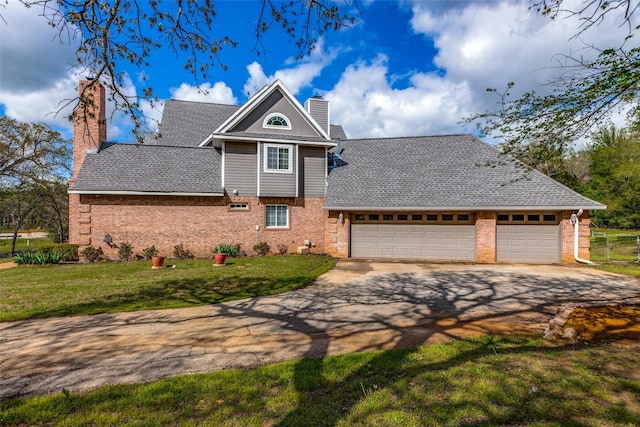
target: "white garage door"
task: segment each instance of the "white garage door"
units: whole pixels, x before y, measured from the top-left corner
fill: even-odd
[[[497,225],[496,236],[497,244],[497,252],[496,257],[498,262],[548,263],[560,263],[560,242],[561,236],[560,229],[560,225]]]
[[[416,224],[412,225],[388,224],[353,224],[351,230],[351,256],[359,258],[388,258],[411,259],[475,261],[475,225],[436,225]]]

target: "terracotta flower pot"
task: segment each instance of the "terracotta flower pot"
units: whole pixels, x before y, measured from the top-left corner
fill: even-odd
[[[226,253],[216,253],[218,254],[214,254],[215,263],[218,265],[222,265],[225,263],[227,255]]]
[[[165,258],[164,256],[152,256],[151,261],[152,259],[152,268],[162,268]]]

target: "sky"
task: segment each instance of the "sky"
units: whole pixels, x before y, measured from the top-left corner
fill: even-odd
[[[240,105],[265,85],[279,78],[302,104],[310,96],[319,95],[330,101],[331,123],[342,124],[349,138],[477,133],[476,125],[463,122],[465,117],[496,108],[499,97],[485,89],[504,90],[509,82],[514,82],[513,96],[532,90],[542,94],[551,90],[548,83],[561,72],[558,62],[561,55],[594,56],[591,45],[603,48],[618,46],[626,30],[609,20],[576,37],[578,21],[564,16],[551,20],[536,13],[527,1],[459,0],[452,1],[410,0],[395,1],[359,0],[359,10],[351,10],[357,20],[351,27],[326,33],[309,56],[296,61],[297,47],[276,25],[267,34],[262,52],[255,49],[254,24],[259,15],[260,5],[257,1],[216,0],[217,14],[213,29],[217,36],[228,35],[239,43],[236,48],[224,48],[220,57],[229,69],[214,68],[212,80],[200,83],[207,93],[203,94],[183,67],[184,59],[163,48],[153,54],[150,67],[142,71],[161,99],[175,99]],[[55,115],[65,100],[74,98],[80,76],[73,67],[75,47],[49,27],[37,8],[26,8],[15,0],[10,1],[0,12],[0,114],[26,122],[46,122],[69,139],[71,135],[68,107]],[[129,120],[117,112],[109,116],[108,137],[110,141],[134,141]],[[141,94],[140,70],[121,64],[127,76],[127,93]],[[156,110],[141,102],[153,129],[161,118],[162,103]],[[580,4],[578,0],[566,0],[567,7]],[[622,114],[614,119],[623,125]]]

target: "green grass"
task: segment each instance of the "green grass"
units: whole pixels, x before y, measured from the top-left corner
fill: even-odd
[[[17,239],[16,244],[16,252],[24,251],[29,250],[37,250],[44,246],[52,246],[52,240],[47,238],[48,239]],[[0,254],[10,254],[11,250],[12,239],[0,239]],[[13,258],[9,257],[0,258],[0,262],[9,262],[13,261]]]
[[[630,275],[635,276],[640,276],[640,264],[636,263],[632,264],[627,263],[623,264],[616,264],[610,263],[612,264],[599,264],[592,267],[597,268],[597,269],[614,273]]]
[[[48,396],[0,402],[0,425],[48,425],[71,426],[87,425],[196,426],[465,426],[473,425],[630,426],[640,424],[640,351],[615,344],[582,344],[553,347],[538,339],[489,338],[407,349],[296,361],[243,371],[227,371],[170,378],[145,384],[108,386],[83,394],[64,392]]]
[[[217,303],[256,296],[268,295],[290,291],[304,286],[334,266],[334,259],[322,256],[300,256],[292,255],[254,258],[238,258],[229,260],[224,267],[213,267],[214,260],[166,260],[165,265],[174,263],[177,267],[152,270],[150,261],[116,262],[89,264],[46,266],[23,266],[2,270],[2,285],[0,289],[0,321],[7,321],[34,318],[183,307]]]

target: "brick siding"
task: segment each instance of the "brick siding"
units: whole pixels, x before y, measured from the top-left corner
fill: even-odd
[[[144,248],[154,245],[164,256],[172,256],[174,246],[182,243],[185,249],[191,250],[197,257],[210,257],[212,248],[219,244],[241,244],[241,249],[250,255],[254,254],[253,245],[258,241],[264,241],[269,244],[273,253],[278,253],[278,245],[284,244],[292,254],[307,240],[315,244],[310,253],[324,253],[324,213],[322,206],[324,199],[320,198],[293,199],[285,198],[257,198],[145,196],[80,195],[77,209],[73,200],[75,216],[79,219],[72,236],[73,242],[83,245],[101,246],[109,258],[116,258],[116,249],[110,248],[104,241],[105,234],[110,234],[115,244],[129,242],[134,246],[134,253],[141,253]],[[289,229],[269,229],[265,228],[264,213],[266,204],[289,204]],[[228,209],[229,203],[247,203],[250,208],[246,211]]]

